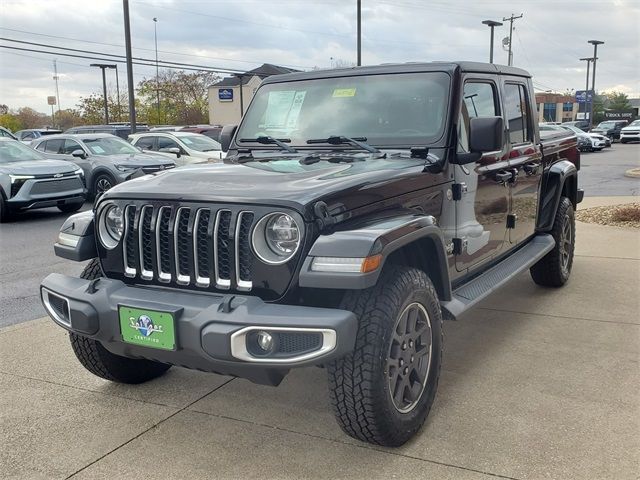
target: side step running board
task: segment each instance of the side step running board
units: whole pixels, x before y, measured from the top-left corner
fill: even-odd
[[[530,267],[543,257],[555,247],[555,239],[550,234],[542,234],[536,236],[526,245],[471,281],[461,286],[453,292],[451,301],[441,302],[444,316],[456,318],[508,282],[514,277]]]

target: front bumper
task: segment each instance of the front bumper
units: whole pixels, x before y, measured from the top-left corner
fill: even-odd
[[[103,278],[93,281],[51,273],[41,283],[41,296],[45,308],[54,321],[67,330],[98,340],[108,350],[115,354],[131,358],[143,358],[179,366],[246,378],[257,383],[278,384],[291,367],[321,364],[344,355],[353,350],[357,328],[357,318],[352,312],[335,309],[264,303],[259,297],[239,295],[215,295],[156,288],[129,286],[118,280]],[[171,312],[175,317],[176,349],[171,351],[126,343],[122,340],[118,309],[120,305],[158,311]],[[245,349],[246,334],[256,330],[264,330],[268,332],[322,332],[322,344],[320,348],[291,357],[283,358],[254,357]],[[53,309],[51,298],[59,303],[56,297],[64,299],[67,307]]]

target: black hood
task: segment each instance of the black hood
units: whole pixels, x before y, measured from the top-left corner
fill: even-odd
[[[217,203],[280,205],[294,208],[305,215],[315,202],[321,200],[326,202],[332,214],[338,213],[430,186],[440,176],[423,173],[424,160],[418,159],[393,157],[385,159],[370,159],[348,163],[333,163],[324,160],[310,165],[300,164],[299,157],[289,158],[275,157],[270,161],[256,161],[240,164],[207,164],[190,166],[132,180],[117,186],[107,192],[103,198],[131,198],[155,200],[169,199],[181,201],[199,201]]]

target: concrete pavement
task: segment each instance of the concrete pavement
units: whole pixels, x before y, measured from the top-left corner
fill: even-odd
[[[377,448],[354,440],[340,432],[329,409],[325,372],[317,367],[293,371],[278,388],[258,386],[242,380],[174,368],[164,377],[141,386],[122,386],[103,381],[84,371],[71,352],[64,332],[45,319],[27,322],[0,330],[0,470],[2,478],[210,478],[223,479],[280,478],[517,479],[636,479],[640,470],[640,246],[639,231],[579,223],[574,273],[567,287],[559,290],[539,288],[525,274],[486,301],[463,321],[445,323],[445,354],[439,392],[427,423],[416,438],[400,449]]]

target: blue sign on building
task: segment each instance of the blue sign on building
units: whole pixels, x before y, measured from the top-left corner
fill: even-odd
[[[592,103],[593,99],[593,91],[591,90],[577,90],[575,93],[576,102],[581,103],[585,103],[585,99],[588,103]]]
[[[219,89],[218,90],[218,96],[219,100],[224,101],[232,101],[233,99],[233,89],[231,88],[221,88]]]

